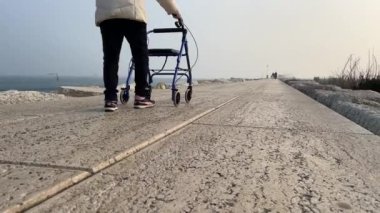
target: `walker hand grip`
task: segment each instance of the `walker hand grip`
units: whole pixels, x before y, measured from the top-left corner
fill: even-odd
[[[175,22],[176,27],[178,28],[182,28],[183,30],[184,26],[183,21],[182,19],[177,19],[179,20]]]
[[[153,32],[156,33],[174,33],[181,32],[185,32],[185,29],[181,28],[161,28],[159,29],[153,29]]]

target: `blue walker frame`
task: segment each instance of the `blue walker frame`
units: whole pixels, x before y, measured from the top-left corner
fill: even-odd
[[[178,80],[184,76],[187,78],[188,87],[185,93],[185,100],[188,104],[192,98],[193,87],[192,80],[192,68],[190,64],[190,60],[188,48],[187,35],[188,31],[185,29],[183,24],[177,22],[176,24],[177,28],[163,28],[155,29],[148,31],[147,35],[154,33],[182,33],[182,39],[181,46],[179,51],[174,49],[148,49],[148,53],[149,57],[165,57],[165,62],[161,69],[149,69],[149,94],[147,98],[151,98],[152,89],[151,85],[153,81],[153,76],[169,76],[173,75],[172,86],[172,99],[174,106],[178,106],[180,102],[180,92],[179,92],[176,84]],[[130,84],[132,73],[135,69],[134,61],[132,57],[129,68],[128,76],[126,82],[126,88],[122,88],[120,94],[120,101],[124,104],[128,102],[130,96],[129,93],[130,88]],[[166,64],[169,57],[177,57],[176,66],[174,69],[165,69]],[[180,68],[181,60],[184,55],[186,58],[187,64],[187,68]]]

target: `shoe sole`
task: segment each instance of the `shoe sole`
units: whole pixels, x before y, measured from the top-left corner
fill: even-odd
[[[155,106],[156,105],[135,105],[134,108],[136,109],[140,109],[151,108]]]
[[[113,112],[117,110],[119,108],[105,108],[105,112]]]

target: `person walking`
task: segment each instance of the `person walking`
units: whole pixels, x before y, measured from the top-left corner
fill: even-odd
[[[139,109],[153,107],[156,103],[148,98],[149,86],[147,78],[149,70],[149,59],[147,41],[147,17],[145,7],[145,0],[96,0],[96,12],[95,14],[96,24],[100,29],[102,37],[103,49],[103,78],[105,89],[104,93],[105,97],[105,103],[104,107],[106,112],[112,112],[118,109],[118,101],[117,94],[119,59],[123,41],[125,37],[129,43],[135,65],[135,96],[134,107]],[[183,20],[175,0],[156,0],[168,14],[181,21]]]

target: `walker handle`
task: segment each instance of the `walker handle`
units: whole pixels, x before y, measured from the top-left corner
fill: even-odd
[[[184,24],[182,19],[177,19],[179,20],[175,22],[176,27],[179,28],[184,28]]]
[[[175,33],[182,32],[182,34],[185,30],[182,28],[160,28],[158,29],[153,29],[152,32],[155,33]]]

